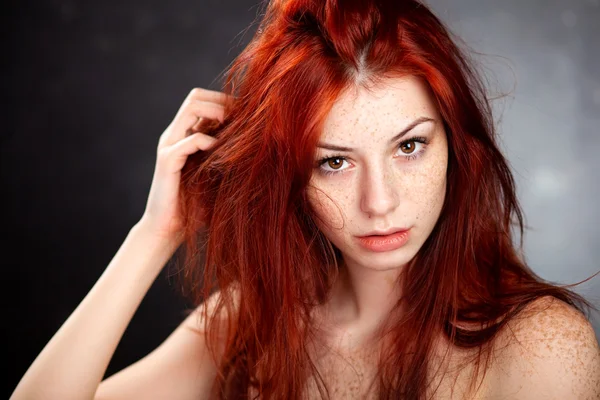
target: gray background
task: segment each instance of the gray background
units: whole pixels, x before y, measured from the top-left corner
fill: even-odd
[[[24,1],[10,3],[1,25],[4,54],[2,66],[3,125],[0,167],[4,205],[3,231],[5,293],[10,296],[7,323],[10,393],[30,363],[94,284],[144,210],[154,167],[157,140],[192,87],[218,88],[215,78],[246,44],[255,28],[250,26],[258,10],[256,1],[172,1],[82,2],[54,0],[42,2]],[[527,223],[532,227],[525,235],[525,251],[532,267],[541,277],[560,283],[576,283],[600,269],[598,192],[599,188],[600,50],[596,41],[600,32],[600,6],[598,0],[560,1],[435,1],[430,2],[435,12],[477,52],[494,94],[510,93],[494,103],[504,149],[512,165]],[[161,343],[182,319],[185,303],[176,293],[168,267],[151,288],[129,326],[106,372],[110,375],[137,360]],[[600,276],[574,289],[600,306]],[[591,315],[598,336],[600,332],[600,317]]]
[[[491,94],[508,94],[494,102],[502,146],[512,166],[527,223],[530,227],[525,234],[524,248],[529,264],[543,278],[562,284],[577,283],[600,270],[600,214],[598,197],[600,188],[600,46],[597,40],[600,33],[600,2],[596,0],[574,1],[433,1],[429,2],[441,18],[480,55],[475,55],[490,83]],[[600,275],[577,286],[573,289],[600,307]],[[594,311],[591,316],[597,338],[600,332],[600,317]]]

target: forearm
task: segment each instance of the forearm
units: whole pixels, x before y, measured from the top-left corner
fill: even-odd
[[[159,273],[177,248],[179,243],[173,241],[169,242],[155,238],[140,224],[134,226],[113,258],[94,286],[47,344],[29,368],[19,383],[11,399],[59,398],[64,399],[92,399],[119,342],[140,303]]]

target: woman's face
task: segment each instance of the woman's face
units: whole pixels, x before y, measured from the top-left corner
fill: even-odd
[[[405,265],[414,257],[432,231],[439,217],[445,196],[448,153],[446,134],[437,109],[425,83],[416,77],[390,78],[381,86],[368,91],[362,88],[346,92],[334,105],[326,120],[319,144],[323,146],[336,146],[349,148],[344,151],[333,150],[321,147],[317,148],[315,169],[307,190],[310,203],[321,220],[316,222],[324,234],[343,254],[344,262],[378,270],[395,268]],[[396,250],[374,251],[362,246],[357,238],[375,230],[386,230],[390,228],[410,228],[407,242]],[[417,124],[399,139],[392,139],[416,121]]]

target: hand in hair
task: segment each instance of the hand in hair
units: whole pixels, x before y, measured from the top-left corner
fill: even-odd
[[[182,230],[182,221],[179,203],[179,194],[181,175],[181,171],[186,162],[188,156],[200,150],[205,151],[211,148],[217,140],[213,137],[198,131],[205,117],[223,123],[225,102],[229,96],[225,93],[198,88],[194,88],[184,101],[173,120],[162,134],[158,144],[156,165],[146,208],[140,222],[159,237],[171,239]]]

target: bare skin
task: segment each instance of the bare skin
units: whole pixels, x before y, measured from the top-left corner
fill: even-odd
[[[338,99],[327,118],[320,142],[354,149],[343,152],[319,148],[317,159],[329,158],[312,176],[309,192],[312,205],[321,219],[319,227],[343,255],[342,273],[334,288],[331,300],[315,313],[325,331],[321,343],[315,346],[314,354],[323,375],[328,379],[333,398],[367,398],[376,394],[367,392],[376,368],[378,344],[372,334],[401,294],[394,282],[400,272],[415,255],[430,234],[439,217],[445,194],[448,145],[439,113],[425,83],[414,77],[388,79],[382,87],[350,90]],[[540,299],[529,307],[530,315],[500,334],[494,354],[498,360],[492,363],[479,390],[471,398],[490,399],[503,392],[511,398],[535,398],[532,392],[518,387],[535,387],[535,379],[522,386],[518,375],[511,371],[514,365],[527,365],[527,371],[534,371],[539,360],[568,358],[571,371],[553,379],[573,386],[571,374],[583,374],[583,364],[593,371],[584,373],[591,381],[568,392],[571,396],[578,391],[590,394],[597,390],[600,382],[600,359],[597,342],[590,324],[575,310],[563,303]],[[475,352],[450,347],[448,359],[441,361],[448,342],[439,336],[436,357],[430,364],[433,387],[440,385],[434,399],[464,398],[474,369],[473,364],[464,364]],[[384,252],[374,252],[361,247],[355,237],[376,229],[386,229],[391,227],[411,227],[409,242],[400,248]],[[554,354],[546,353],[551,347],[536,347],[531,358],[524,357],[519,338],[536,343],[543,338],[555,342]],[[421,121],[402,138],[403,146],[389,140],[415,121]],[[588,350],[577,361],[564,355],[571,353],[571,344]],[[547,303],[551,304],[546,313],[554,316],[541,321],[537,310]],[[542,378],[552,387],[551,370]],[[549,390],[550,395],[559,397],[560,390]],[[571,332],[565,337],[565,326],[571,326]],[[426,144],[420,143],[413,138],[423,138]]]
[[[342,175],[312,180],[314,205],[336,229],[322,228],[329,238],[344,254],[346,272],[336,284],[331,301],[318,311],[325,334],[315,345],[313,355],[334,399],[369,398],[366,391],[374,373],[377,344],[371,334],[399,294],[392,283],[400,270],[414,256],[433,228],[443,201],[447,146],[441,125],[432,121],[421,124],[414,131],[430,140],[427,151],[417,159],[407,162],[386,141],[412,118],[424,115],[440,120],[417,80],[395,81],[397,91],[377,92],[375,98],[361,94],[356,102],[342,100],[331,115],[323,140],[364,149],[348,156],[352,166]],[[180,218],[177,202],[181,169],[188,155],[208,149],[216,139],[197,131],[201,117],[223,121],[225,94],[197,88],[192,90],[159,140],[156,165],[146,209],[94,286],[35,359],[13,392],[11,399],[190,399],[207,398],[218,370],[208,353],[202,330],[206,314],[211,314],[219,293],[215,294],[184,320],[160,346],[133,364],[102,381],[106,368],[130,320],[150,286],[180,243]],[[510,345],[499,347],[497,360],[476,399],[597,399],[600,385],[600,353],[591,324],[571,308],[558,302],[539,301],[550,306],[540,311],[536,309],[514,326],[514,333],[525,346]],[[353,237],[368,230],[398,226],[411,226],[411,238],[405,246],[387,255],[374,255],[358,247]],[[449,374],[443,377],[435,399],[461,399],[471,366],[457,372],[456,363],[465,355],[456,351],[449,361]],[[339,220],[331,202],[319,194],[329,194],[343,210]],[[422,147],[415,143],[402,147],[406,155],[415,145],[418,152]],[[318,396],[310,383],[307,388],[311,398]],[[346,117],[362,130],[350,130]],[[418,101],[408,102],[409,95]]]
[[[426,397],[433,400],[493,400],[500,399],[523,400],[562,399],[595,400],[600,393],[600,348],[591,323],[574,308],[552,297],[543,297],[527,305],[522,313],[505,328],[494,343],[491,359],[484,376],[483,363],[478,373],[472,361],[478,349],[459,349],[450,344],[444,336],[438,337],[435,355],[430,362],[428,374],[430,381]],[[377,345],[364,336],[355,335],[344,329],[333,329],[328,337],[312,353],[318,368],[324,379],[332,399],[378,399],[377,394],[372,385],[377,366]],[[308,398],[320,398],[315,381],[311,380],[307,383]],[[468,387],[475,376],[476,388],[472,393]],[[466,329],[476,329],[475,326],[462,325]]]
[[[338,281],[330,307],[330,314],[337,318],[336,323],[357,326],[359,330],[367,329],[384,319],[401,294],[394,282],[402,268],[414,257],[433,229],[439,217],[445,195],[448,152],[446,136],[440,116],[424,83],[416,78],[407,77],[388,80],[379,88],[350,90],[338,99],[326,120],[321,142],[356,149],[349,152],[318,149],[318,158],[337,156],[314,171],[309,188],[309,200],[321,219],[319,227],[333,244],[342,252],[346,271],[344,278]],[[363,248],[355,237],[373,231],[391,228],[410,228],[410,237],[405,245],[393,251],[376,252]],[[410,126],[414,127],[399,140],[389,142],[393,137]],[[336,172],[332,175],[326,175],[322,172]]]
[[[167,339],[164,343],[144,358],[102,381],[109,362],[130,320],[154,280],[181,243],[181,219],[178,203],[181,169],[190,154],[209,149],[216,142],[214,138],[197,131],[202,118],[223,121],[224,105],[227,96],[223,93],[196,88],[189,93],[172,121],[161,135],[157,148],[156,165],[148,199],[142,218],[134,226],[106,269],[87,295],[54,335],[30,366],[13,392],[11,399],[92,399],[171,398],[175,399],[204,398],[216,374],[216,370],[207,352],[203,338],[194,331],[202,310],[187,318]]]

